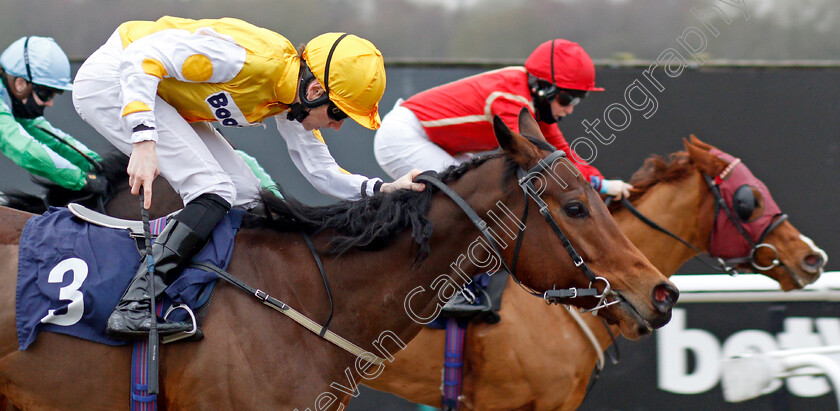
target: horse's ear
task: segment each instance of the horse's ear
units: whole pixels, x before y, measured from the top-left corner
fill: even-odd
[[[682,138],[685,149],[690,153],[691,149],[694,148],[693,139],[695,138],[693,134],[691,136],[691,140],[684,138],[683,139]]]
[[[708,151],[714,148],[713,146],[702,141],[693,134],[690,135],[690,140],[692,144]]]
[[[710,153],[709,151],[713,148],[712,146],[702,142],[693,135],[691,135],[691,141],[684,138],[683,142],[690,159],[697,167],[699,169],[712,176],[718,175],[727,165],[725,161]]]
[[[502,120],[497,114],[493,120],[495,134],[500,146],[507,156],[512,159],[523,168],[528,168],[536,162],[539,158],[536,147],[519,134],[513,132]]]
[[[519,124],[519,130],[520,134],[537,138],[545,140],[541,130],[536,120],[527,107],[523,106],[519,114],[518,122]]]

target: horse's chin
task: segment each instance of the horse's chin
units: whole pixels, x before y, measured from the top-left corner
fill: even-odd
[[[788,291],[801,290],[806,286],[816,281],[821,273],[820,273],[815,276],[811,276],[809,275],[792,277],[785,273],[788,277],[782,280],[778,280],[781,289],[786,292]]]
[[[637,340],[646,335],[650,334],[654,328],[648,321],[644,319],[630,303],[622,298],[620,303],[599,311],[598,315],[603,317],[610,324],[618,325],[624,337],[631,340]],[[670,312],[667,318],[662,325],[670,320]]]
[[[780,266],[776,267],[769,271],[761,271],[754,269],[750,263],[736,266],[737,270],[742,273],[752,273],[765,275],[777,281],[784,292],[803,289],[806,286],[815,282],[822,275],[824,270],[820,267],[813,272],[809,272],[793,265],[788,265],[787,268]]]

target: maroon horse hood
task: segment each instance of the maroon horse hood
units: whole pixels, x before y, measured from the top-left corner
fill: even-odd
[[[775,217],[781,213],[780,209],[763,183],[753,175],[749,169],[736,158],[717,149],[712,148],[709,152],[726,161],[730,164],[720,175],[714,178],[714,183],[720,188],[721,194],[730,210],[734,210],[733,201],[736,190],[745,185],[750,186],[760,194],[764,209],[762,214],[750,222],[737,221],[751,239],[753,243],[757,243],[764,230],[772,223]],[[714,228],[710,240],[710,255],[726,259],[742,257],[750,255],[752,247],[735,226],[736,222],[724,212],[716,213]]]

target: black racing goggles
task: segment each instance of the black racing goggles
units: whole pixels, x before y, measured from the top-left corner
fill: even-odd
[[[559,104],[563,106],[576,106],[587,96],[588,92],[581,90],[562,89],[557,91],[556,99]]]
[[[334,121],[339,122],[345,120],[349,116],[334,104],[336,103],[329,101],[327,108],[327,114],[330,119]]]
[[[53,99],[57,94],[61,94],[65,91],[50,87],[32,83],[34,84],[32,86],[33,91],[42,102],[46,103]]]

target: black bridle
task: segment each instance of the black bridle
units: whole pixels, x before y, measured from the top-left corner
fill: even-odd
[[[734,277],[739,273],[733,265],[744,264],[750,264],[759,271],[766,271],[781,265],[795,281],[800,282],[787,266],[778,259],[778,252],[774,246],[768,243],[763,243],[766,236],[785,221],[789,217],[784,213],[778,214],[762,232],[757,242],[753,241],[742,226],[739,220],[724,199],[720,189],[709,175],[702,173],[705,180],[715,200],[715,221],[720,218],[721,209],[750,246],[751,250],[747,256],[725,259],[709,255],[714,259],[713,263],[699,258],[699,255],[708,254],[690,243],[652,221],[633,206],[627,198],[621,198],[621,203],[628,211],[650,227],[675,239],[697,253],[694,258],[716,270],[724,271]],[[761,266],[757,263],[755,258],[757,251],[762,248],[768,248],[775,252],[777,256],[769,266]]]
[[[539,207],[540,212],[561,242],[571,258],[575,266],[579,268],[590,282],[589,288],[552,289],[542,293],[537,292],[523,284],[516,275],[516,267],[525,229],[524,225],[520,227],[513,253],[512,263],[508,265],[501,253],[500,247],[496,240],[490,232],[490,227],[472,208],[466,201],[445,184],[439,180],[434,172],[427,172],[417,177],[414,181],[431,184],[451,199],[454,203],[460,207],[482,234],[503,266],[510,274],[512,279],[529,294],[542,298],[549,304],[555,303],[560,304],[569,299],[587,296],[599,298],[598,304],[593,308],[586,311],[595,311],[620,302],[620,296],[611,289],[609,281],[605,278],[596,276],[577,252],[569,240],[550,213],[547,203],[543,200],[531,181],[531,177],[542,173],[556,160],[565,158],[565,153],[559,150],[553,152],[543,159],[539,161],[537,165],[527,171],[519,167],[516,171],[517,181],[525,196],[525,203],[523,215],[520,221],[526,221],[529,207],[529,196]],[[603,292],[599,294],[599,291],[591,285],[601,280],[606,284]],[[611,301],[607,302],[609,296],[617,297]]]
[[[719,212],[723,209],[726,215],[734,225],[738,231],[751,247],[751,250],[747,256],[727,259],[724,261],[726,265],[735,264],[744,264],[749,263],[756,269],[761,271],[773,269],[777,266],[781,266],[792,276],[795,281],[798,281],[789,268],[782,263],[778,258],[779,254],[777,249],[772,245],[764,242],[766,236],[785,221],[788,219],[788,215],[784,213],[776,214],[769,224],[764,229],[756,242],[748,235],[733,211],[726,202],[722,195],[720,188],[712,179],[709,175],[703,173],[704,178],[710,190],[715,198],[715,221],[719,218]],[[757,263],[755,258],[757,251],[762,248],[768,248],[774,252],[776,256],[769,266],[761,266]]]

